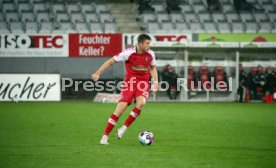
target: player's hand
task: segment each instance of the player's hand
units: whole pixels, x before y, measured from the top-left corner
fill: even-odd
[[[94,81],[97,81],[99,79],[99,75],[94,73],[94,74],[91,75],[91,79]]]
[[[151,86],[151,90],[152,94],[155,94],[157,91],[159,87],[158,81],[157,83],[155,80]]]

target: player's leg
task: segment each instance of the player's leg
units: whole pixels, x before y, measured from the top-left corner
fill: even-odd
[[[127,102],[119,102],[114,113],[113,114],[117,116],[119,119],[120,117],[127,107],[128,107],[129,103]]]
[[[134,122],[136,118],[140,115],[141,111],[146,103],[146,99],[147,100],[144,96],[140,96],[136,97],[136,105],[132,110],[125,122],[123,126],[118,129],[116,133],[118,139],[121,139],[124,134],[129,126]]]
[[[128,104],[127,102],[119,102],[115,111],[110,117],[107,124],[105,128],[104,134],[100,142],[100,144],[108,144],[108,137],[110,133],[116,124],[118,120],[121,115],[125,110],[127,108]]]
[[[105,128],[104,134],[101,141],[100,140],[100,144],[108,144],[108,137],[110,133],[116,124],[119,118],[124,111],[127,107],[130,103],[131,104],[135,92],[132,90],[125,89],[121,91],[120,96],[119,102],[115,111],[110,117],[107,124]]]

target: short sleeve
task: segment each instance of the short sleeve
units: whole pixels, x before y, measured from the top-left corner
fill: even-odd
[[[116,62],[122,62],[128,60],[129,56],[134,52],[135,52],[135,49],[133,48],[129,48],[131,49],[127,49],[117,55],[116,55],[113,57]]]
[[[150,51],[150,53],[152,56],[152,60],[150,65],[152,66],[156,66],[156,62],[155,53],[152,51]]]
[[[114,60],[117,62],[122,62],[127,60],[127,53],[128,52],[124,51],[120,53],[119,54],[114,56]]]

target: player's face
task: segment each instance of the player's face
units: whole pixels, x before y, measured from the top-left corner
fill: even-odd
[[[151,42],[150,40],[145,40],[141,43],[139,43],[139,48],[140,46],[141,51],[146,52],[148,52],[150,48]]]

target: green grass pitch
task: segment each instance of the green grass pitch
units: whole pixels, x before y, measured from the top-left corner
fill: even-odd
[[[139,117],[121,140],[116,140],[114,130],[111,133],[108,147],[98,144],[109,116],[114,110],[117,104],[104,104],[81,101],[64,101],[56,103],[51,102],[47,103],[0,103],[0,168],[7,168],[177,168],[269,168],[276,167],[276,104],[250,104],[228,103],[148,103]],[[156,137],[153,144],[149,146],[142,146],[137,139],[139,133],[145,129],[152,131]],[[122,125],[133,105],[128,108],[120,119],[115,129]]]

